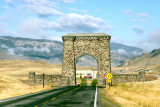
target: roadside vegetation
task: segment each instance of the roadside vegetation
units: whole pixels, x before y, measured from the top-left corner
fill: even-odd
[[[108,86],[105,87],[107,88],[100,89],[101,97],[101,99],[106,107],[108,107],[108,104],[112,104],[111,103],[115,104],[115,102],[119,104],[120,106],[125,107],[159,107],[160,103],[160,80],[154,80],[156,81],[140,82],[136,82],[121,84],[115,85],[110,87],[110,90]],[[107,102],[110,101],[110,103]]]
[[[91,86],[96,86],[98,82],[98,80],[97,79],[93,79],[92,84],[91,82]]]
[[[87,79],[86,78],[82,78],[81,81],[80,86],[87,86]]]

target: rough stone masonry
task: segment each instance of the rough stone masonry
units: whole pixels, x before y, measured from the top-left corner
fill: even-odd
[[[97,67],[98,75],[97,73],[98,84],[99,86],[103,86],[105,82],[104,80],[104,76],[105,76],[110,72],[111,72],[110,46],[110,42],[111,36],[108,35],[104,33],[70,33],[66,35],[65,35],[62,37],[63,41],[63,56],[62,71],[62,75],[45,75],[45,83],[54,82],[55,84],[64,85],[75,85],[76,83],[76,63],[78,59],[82,56],[87,55],[94,57],[97,63]],[[120,83],[131,82],[139,80],[139,81],[143,81],[145,80],[144,75],[143,76],[141,72],[139,75],[113,75],[113,83]],[[42,81],[42,76],[36,76],[34,72],[31,72],[29,75],[29,82],[31,83],[35,82],[36,83],[41,83]]]
[[[63,41],[63,60],[62,69],[63,75],[69,77],[70,81],[71,81],[70,83],[71,85],[75,85],[76,79],[76,63],[79,58],[84,55],[89,55],[95,58],[97,62],[98,68],[97,66],[98,74],[97,76],[98,80],[98,85],[104,85],[103,80],[105,75],[111,70],[110,57],[110,40],[111,36],[107,35],[104,33],[70,33],[62,37]],[[66,80],[63,81],[66,83]]]

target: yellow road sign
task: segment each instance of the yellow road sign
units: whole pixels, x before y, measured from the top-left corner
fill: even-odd
[[[108,79],[110,79],[114,76],[110,73],[109,73],[106,75]]]
[[[111,79],[108,79],[108,83],[111,83]]]

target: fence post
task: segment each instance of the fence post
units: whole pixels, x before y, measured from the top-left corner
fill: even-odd
[[[44,87],[44,78],[45,74],[44,73],[42,74],[43,80],[43,89]]]

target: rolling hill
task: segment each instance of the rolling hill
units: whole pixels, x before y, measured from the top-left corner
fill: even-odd
[[[52,40],[38,39],[24,38],[18,37],[4,36],[0,36],[0,55],[1,55],[0,59],[13,59],[32,60],[41,60],[47,62],[47,63],[60,64],[62,63],[63,46],[63,42]],[[110,45],[111,51],[111,65],[115,67],[129,60],[142,54],[143,52],[143,50],[142,49],[117,43],[112,43],[112,41]],[[95,66],[97,65],[95,60],[91,57],[89,56],[86,56],[82,57],[78,60],[77,65],[82,66]]]
[[[136,58],[134,58],[128,61],[121,65],[119,66],[124,67],[137,67],[135,66],[139,67],[137,66],[142,67],[151,68],[152,69],[159,72],[160,68],[160,49],[156,49],[151,52],[147,54],[143,54],[140,56]]]

